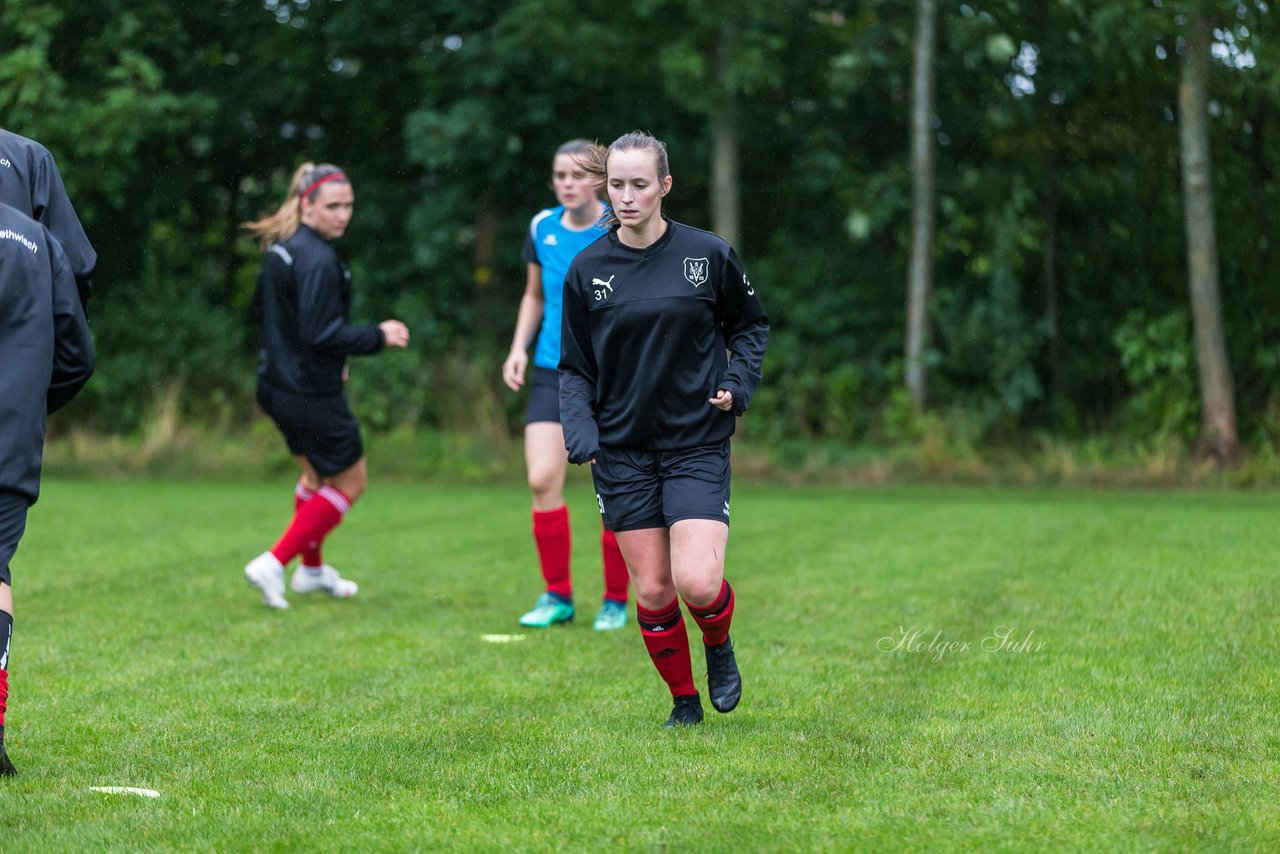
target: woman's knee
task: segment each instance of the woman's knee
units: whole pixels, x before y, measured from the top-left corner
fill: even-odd
[[[542,504],[562,497],[564,480],[563,473],[552,466],[530,466],[528,473],[528,485],[534,496]],[[557,505],[564,502],[556,501]]]
[[[635,598],[643,606],[650,609],[660,608],[670,603],[677,594],[676,588],[669,579],[651,578],[638,578],[632,577],[632,587]]]
[[[566,474],[567,462],[563,454],[549,453],[543,446],[531,444],[526,450],[527,479],[529,486],[535,497],[544,500],[553,500],[562,496]]]
[[[727,529],[721,522],[708,522],[701,520],[691,520],[677,523],[673,528],[672,571],[676,586],[683,598],[695,606],[704,606],[714,602],[720,591],[724,575],[724,566],[727,543]]]
[[[715,601],[719,594],[721,589],[723,578],[722,572],[717,568],[709,568],[703,572],[681,577],[676,586],[682,598],[688,602],[697,606],[708,605]]]
[[[670,565],[661,552],[654,553],[650,550],[640,551],[633,549],[631,555],[624,547],[623,555],[627,562],[634,594],[638,602],[643,606],[650,609],[665,607],[676,597],[677,591],[671,575]]]
[[[367,470],[364,458],[354,465],[334,476],[326,479],[326,483],[341,491],[349,500],[353,502],[360,498],[367,487]]]
[[[298,454],[295,458],[301,469],[299,480],[300,485],[307,490],[314,492],[319,490],[323,485],[323,479],[319,476],[314,467],[306,457]]]

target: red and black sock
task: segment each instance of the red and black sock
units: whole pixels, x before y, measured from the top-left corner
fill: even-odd
[[[626,604],[628,598],[629,572],[618,545],[614,531],[604,530],[601,536],[601,546],[603,565],[604,587],[604,599]]]
[[[304,566],[313,567],[320,567],[323,563],[320,541],[309,541],[301,553],[301,562]],[[310,490],[300,480],[296,487],[294,500],[295,514],[309,501],[317,494],[315,490]]]
[[[3,742],[5,715],[8,692],[8,679],[7,668],[12,631],[13,619],[12,615],[4,611],[0,611],[0,742]]]
[[[572,588],[570,574],[571,533],[567,505],[548,511],[532,510],[533,533],[539,557],[541,570],[548,592],[558,595],[568,601],[572,600]]]
[[[696,693],[693,679],[688,638],[684,620],[679,607],[679,599],[675,598],[669,605],[653,611],[647,609],[637,603],[637,619],[645,645],[656,668],[668,686],[673,697],[687,696]]]
[[[340,523],[351,505],[350,499],[339,490],[331,486],[325,486],[297,510],[291,524],[271,551],[282,564],[286,564],[294,557],[303,553],[309,543],[322,541],[327,534]]]
[[[690,614],[703,632],[704,643],[708,646],[720,646],[728,637],[734,609],[735,601],[733,589],[726,580],[722,580],[722,586],[716,600],[710,606],[699,608],[685,602]]]

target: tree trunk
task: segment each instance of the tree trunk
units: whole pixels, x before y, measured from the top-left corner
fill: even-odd
[[[727,19],[721,27],[716,57],[715,74],[716,88],[720,95],[720,101],[713,109],[711,119],[712,149],[711,167],[712,173],[711,197],[712,230],[741,253],[740,236],[740,223],[741,209],[739,176],[736,95],[730,80],[730,70],[736,38],[735,25]],[[745,422],[739,418],[737,433],[739,440],[745,436]]]
[[[1061,364],[1059,326],[1059,293],[1057,271],[1058,211],[1059,201],[1056,189],[1056,172],[1052,156],[1046,155],[1044,161],[1045,188],[1042,203],[1044,233],[1042,274],[1046,333],[1048,340],[1048,359],[1047,372],[1048,400],[1051,422],[1056,428],[1061,414]]]
[[[711,202],[713,231],[741,253],[743,248],[739,245],[741,208],[738,169],[738,145],[736,96],[729,82],[729,70],[735,38],[732,24],[726,22],[722,27],[716,62],[716,75],[721,98],[711,118],[712,148],[712,175]]]
[[[1202,439],[1206,451],[1225,467],[1238,462],[1239,446],[1235,420],[1233,382],[1227,357],[1222,322],[1211,181],[1211,162],[1208,136],[1207,97],[1210,66],[1210,26],[1203,12],[1195,12],[1189,22],[1179,90],[1181,156],[1191,304],[1202,404]]]
[[[477,334],[484,341],[491,331],[496,310],[495,301],[506,297],[496,288],[492,287],[496,257],[496,250],[499,220],[489,199],[481,199],[475,222],[475,230],[472,247],[473,279],[474,290],[472,296]]]
[[[937,38],[935,0],[917,0],[918,15],[913,55],[911,140],[913,183],[911,248],[906,318],[906,385],[912,401],[919,410],[925,406],[927,390],[925,356],[928,345],[928,312],[933,283],[933,252],[935,228],[935,151],[931,124],[934,100],[934,65]]]

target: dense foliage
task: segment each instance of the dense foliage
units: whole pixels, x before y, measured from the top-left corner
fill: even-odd
[[[0,2],[0,123],[51,147],[102,258],[92,312],[102,363],[80,409],[103,430],[136,431],[159,401],[177,399],[187,416],[225,427],[248,419],[256,334],[245,314],[260,256],[236,225],[276,205],[292,168],[305,158],[341,162],[355,178],[359,216],[342,246],[357,276],[360,319],[403,318],[415,333],[412,350],[355,366],[353,384],[368,422],[509,434],[520,406],[497,379],[524,279],[519,248],[530,214],[553,201],[546,182],[551,150],[562,139],[648,129],[669,142],[676,185],[667,210],[675,219],[711,227],[709,118],[723,98],[736,98],[743,214],[740,249],[770,311],[775,330],[752,425],[761,438],[895,439],[912,425],[900,390],[910,174],[907,125],[912,5],[888,0],[635,0],[443,0],[422,7],[386,0],[207,0],[201,3],[107,0],[86,4]],[[1139,439],[1194,436],[1199,404],[1190,336],[1178,163],[1178,65],[1188,1],[973,0],[941,6],[937,106],[939,212],[932,365],[934,407],[951,429],[979,441],[1006,440],[1033,429],[1069,436],[1112,430]],[[1226,329],[1244,440],[1257,444],[1280,432],[1280,291],[1274,286],[1280,91],[1276,14],[1261,0],[1203,3],[1215,17],[1212,148]],[[728,65],[712,60],[731,32]]]

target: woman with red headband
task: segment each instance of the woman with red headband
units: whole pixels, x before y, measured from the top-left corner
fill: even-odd
[[[285,598],[284,567],[297,555],[302,559],[290,582],[294,593],[325,592],[337,598],[349,598],[357,593],[357,583],[344,578],[321,558],[321,544],[367,487],[367,474],[358,424],[344,396],[347,356],[375,354],[385,347],[407,348],[410,333],[399,320],[386,320],[376,326],[350,324],[351,284],[349,271],[330,243],[343,235],[353,215],[354,195],[350,180],[338,166],[306,163],[295,172],[284,204],[272,215],[242,226],[259,238],[266,255],[254,299],[254,312],[263,329],[257,388],[258,403],[277,425],[302,471],[295,492],[293,519],[277,543],[245,566],[246,579],[261,591],[265,606],[282,609],[290,606]]]

